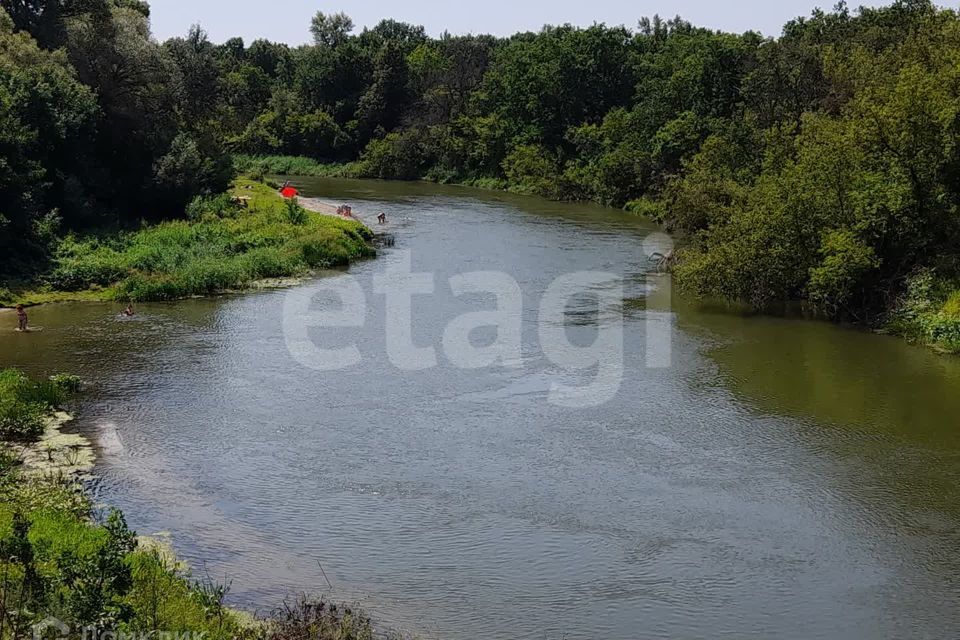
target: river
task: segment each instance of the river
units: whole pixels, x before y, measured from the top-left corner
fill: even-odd
[[[670,300],[665,278],[646,278],[644,244],[657,230],[650,224],[612,210],[433,185],[303,179],[304,193],[351,202],[369,217],[383,210],[397,242],[378,257],[297,289],[139,306],[135,320],[119,320],[117,304],[59,304],[32,309],[31,322],[46,329],[32,335],[0,334],[0,363],[40,374],[68,370],[93,383],[78,407],[77,429],[95,436],[99,457],[92,489],[98,501],[120,507],[139,533],[167,532],[196,574],[231,583],[230,602],[263,610],[300,591],[361,603],[377,618],[426,638],[610,639],[661,638],[893,639],[954,637],[960,625],[960,362],[901,342],[811,321],[739,316]],[[613,397],[595,406],[565,407],[551,401],[552,385],[586,385],[597,372],[560,366],[542,349],[540,302],[558,276],[596,270],[622,277],[627,303],[610,309],[588,296],[568,302],[562,327],[572,347],[586,350],[608,325],[623,324],[622,375]],[[454,296],[448,283],[453,275],[499,271],[520,287],[522,352],[517,360],[475,370],[453,365],[443,345],[444,327],[463,313],[492,307],[492,296]],[[325,372],[292,355],[288,325],[292,299],[312,286],[362,291],[364,325],[311,329],[318,345],[356,345],[361,364]],[[406,371],[389,356],[385,338],[395,323],[377,286],[379,275],[409,258],[414,271],[431,273],[437,293],[413,297],[411,338],[418,347],[434,347],[436,365]],[[671,367],[650,367],[650,351],[671,355]]]

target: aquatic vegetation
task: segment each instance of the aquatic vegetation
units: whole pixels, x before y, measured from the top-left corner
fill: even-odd
[[[68,374],[57,374],[50,377],[49,380],[58,388],[68,393],[74,393],[79,392],[82,385],[82,380],[79,376]]]
[[[61,245],[56,257],[56,266],[47,279],[50,286],[60,290],[78,291],[99,287],[109,289],[105,295],[125,301],[168,300],[240,289],[260,279],[302,275],[312,269],[344,266],[357,259],[373,255],[372,233],[360,223],[309,212],[294,201],[283,201],[269,185],[249,179],[238,179],[229,194],[195,199],[188,208],[189,221],[169,221],[110,239],[68,237]]]
[[[270,624],[270,637],[275,640],[373,640],[374,634],[370,619],[360,611],[347,607],[343,607],[321,600],[313,600],[303,597],[292,604],[286,604],[272,613]]]

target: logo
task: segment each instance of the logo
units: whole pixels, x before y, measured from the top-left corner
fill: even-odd
[[[33,640],[45,640],[66,638],[70,630],[70,626],[66,623],[56,618],[51,616],[32,626],[32,634]]]

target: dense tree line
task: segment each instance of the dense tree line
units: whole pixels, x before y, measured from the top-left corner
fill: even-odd
[[[635,28],[559,26],[502,39],[488,36],[428,36],[422,27],[387,20],[358,33],[347,15],[318,13],[309,26],[314,44],[296,47],[264,40],[211,43],[200,27],[160,45],[149,37],[147,4],[135,0],[1,0],[8,13],[0,27],[0,118],[4,118],[0,188],[7,229],[26,229],[38,243],[58,225],[90,224],[107,215],[132,218],[175,213],[196,193],[220,189],[229,175],[229,154],[293,155],[347,163],[355,176],[459,182],[496,186],[559,199],[590,200],[649,214],[688,239],[677,271],[684,285],[698,293],[747,301],[761,308],[784,300],[803,300],[827,316],[865,321],[894,306],[917,277],[933,278],[944,292],[958,272],[960,172],[960,19],[955,12],[936,8],[929,0],[898,0],[886,8],[850,11],[845,4],[787,23],[780,38],[715,32],[678,20],[642,19]]]

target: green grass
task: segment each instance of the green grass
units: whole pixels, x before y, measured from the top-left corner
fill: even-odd
[[[197,200],[188,209],[191,220],[171,221],[108,239],[67,237],[60,245],[56,258],[56,266],[45,280],[49,291],[70,292],[98,298],[137,301],[170,300],[241,289],[261,279],[303,275],[314,269],[344,266],[354,260],[373,255],[371,231],[358,222],[308,212],[295,203],[282,200],[271,186],[249,179],[237,179],[229,195]],[[245,209],[232,204],[230,196],[250,198]]]
[[[307,157],[297,156],[269,155],[234,155],[234,167],[239,173],[259,175],[293,175],[319,177],[354,177],[354,163],[325,163]]]
[[[76,388],[75,379],[63,375],[47,381],[34,381],[15,369],[0,370],[0,438],[21,440],[37,437],[43,433],[46,416],[63,402],[66,397]]]

